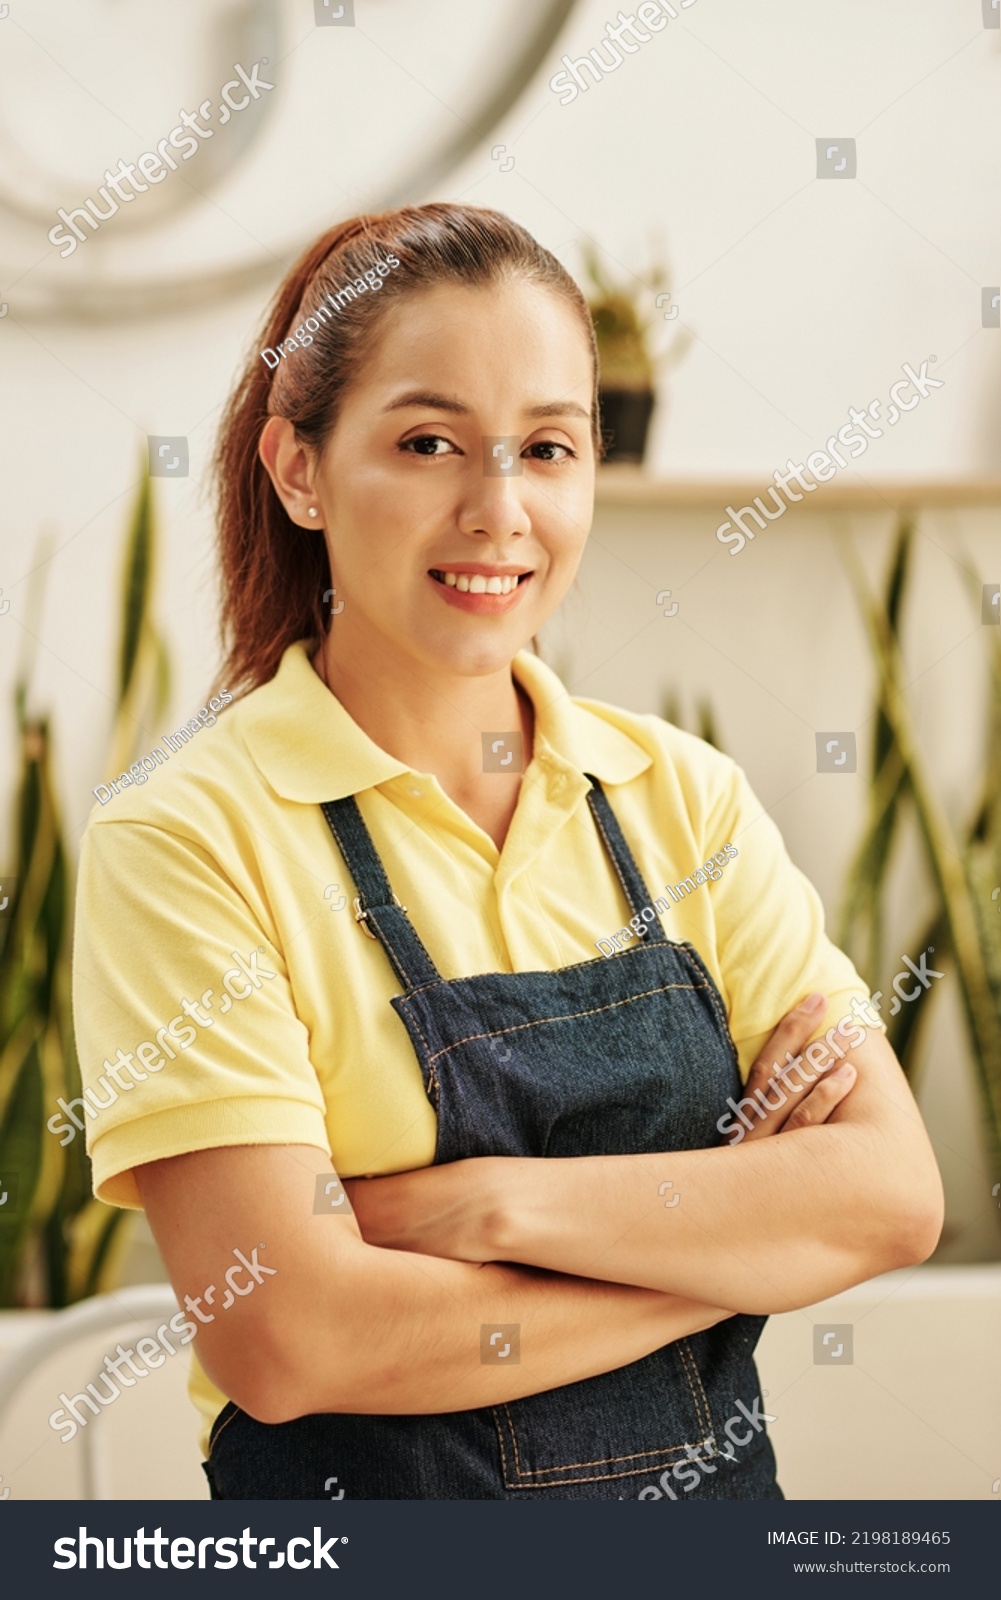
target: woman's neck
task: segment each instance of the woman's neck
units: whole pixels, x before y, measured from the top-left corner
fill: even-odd
[[[313,659],[314,669],[352,718],[378,746],[415,771],[434,775],[447,795],[501,848],[517,804],[522,772],[531,760],[534,728],[533,704],[516,684],[510,667],[483,676],[433,675],[366,667],[363,674],[331,651],[329,637]]]

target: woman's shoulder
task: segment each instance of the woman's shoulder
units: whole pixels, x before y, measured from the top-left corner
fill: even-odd
[[[336,778],[339,727],[327,727],[334,703],[310,665],[307,639],[288,647],[274,676],[241,695],[222,688],[183,722],[164,721],[162,732],[139,741],[144,747],[122,772],[111,774],[93,790],[96,802],[87,827],[118,822],[145,825],[197,836],[206,832],[213,837],[242,837],[273,805],[275,798],[298,799]]]
[[[241,701],[223,689],[184,721],[167,720],[159,737],[146,737],[139,752],[121,770],[107,772],[104,780],[92,788],[95,801],[86,829],[113,824],[129,824],[185,834],[219,831],[219,825],[232,824],[253,807],[254,792],[262,782],[246,742],[246,708],[262,691],[258,689]]]

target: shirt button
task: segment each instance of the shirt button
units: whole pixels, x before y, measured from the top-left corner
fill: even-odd
[[[422,790],[416,787],[411,787],[409,792],[413,797],[420,798],[422,794]]]

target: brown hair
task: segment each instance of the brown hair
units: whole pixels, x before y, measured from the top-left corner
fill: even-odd
[[[595,374],[593,405],[595,443],[600,444],[597,398],[597,357],[590,315],[583,294],[559,261],[518,224],[493,210],[442,203],[352,218],[327,231],[301,256],[275,294],[247,365],[224,412],[215,458],[224,660],[222,683],[239,693],[271,680],[287,647],[299,638],[324,635],[330,617],[322,599],[332,580],[322,531],[298,528],[289,518],[257,453],[261,432],[270,415],[292,420],[298,440],[319,452],[330,435],[346,392],[372,346],[387,303],[442,283],[480,286],[518,277],[549,288],[574,306],[592,351]],[[319,323],[311,344],[273,367],[259,353],[285,341],[307,317]],[[372,292],[355,289],[367,272]]]

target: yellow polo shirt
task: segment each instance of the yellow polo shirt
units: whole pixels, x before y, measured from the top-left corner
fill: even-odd
[[[387,957],[353,918],[353,889],[319,803],[354,793],[392,884],[436,965],[447,979],[494,971],[552,970],[602,956],[595,944],[627,926],[631,913],[586,804],[589,772],[604,785],[651,895],[670,901],[661,918],[669,937],[694,943],[723,994],[743,1073],[781,1016],[813,989],[830,996],[825,1030],[868,993],[848,959],[825,936],[820,898],[787,856],[778,830],[731,759],[658,718],[570,697],[556,676],[528,651],[518,655],[513,671],[536,709],[535,748],[502,851],[443,791],[433,775],[411,770],[372,742],[313,672],[306,640],[287,649],[275,678],[237,702],[138,785],[94,809],[82,847],[75,931],[74,1014],[83,1081],[102,1109],[84,1114],[97,1195],[121,1207],[139,1207],[133,1167],[184,1152],[230,1145],[305,1143],[327,1150],[342,1176],[393,1173],[432,1163],[436,1121],[404,1026],[388,1002],[399,988]],[[192,1391],[207,1433],[224,1400],[193,1361]],[[702,869],[719,852],[718,877]],[[676,902],[665,890],[688,879]]]

